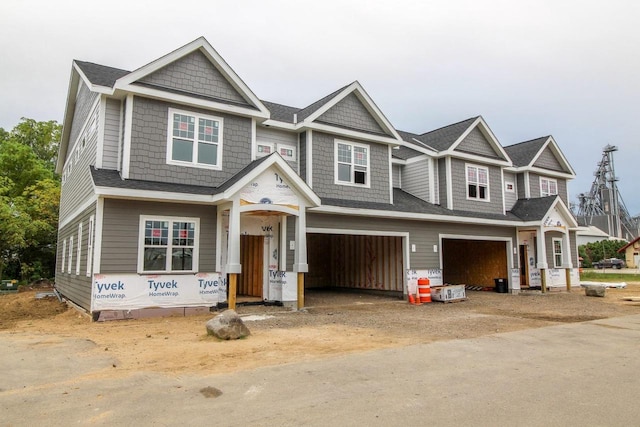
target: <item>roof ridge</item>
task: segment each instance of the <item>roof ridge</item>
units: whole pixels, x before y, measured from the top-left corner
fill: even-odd
[[[462,120],[459,121],[448,125],[442,126],[438,128],[419,134],[415,135],[422,136],[426,135],[430,133],[431,133],[450,127],[461,124],[462,123],[466,121],[472,120],[476,120],[482,116],[480,115],[473,117]]]

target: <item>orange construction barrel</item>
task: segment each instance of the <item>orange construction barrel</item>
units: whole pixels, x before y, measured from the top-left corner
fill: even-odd
[[[418,287],[419,303],[431,303],[430,283],[429,279],[425,278],[419,278],[418,281]]]

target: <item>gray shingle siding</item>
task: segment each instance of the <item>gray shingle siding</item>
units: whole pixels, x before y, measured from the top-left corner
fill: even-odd
[[[522,199],[526,198],[526,187],[524,178],[524,174],[520,173],[522,174],[517,174],[516,178],[517,196],[518,199]]]
[[[296,133],[274,129],[261,127],[257,127],[256,132],[256,138],[257,142],[267,142],[295,147],[296,152],[296,156],[298,159],[299,151],[298,136]],[[297,173],[299,165],[298,161],[287,161]]]
[[[89,219],[91,215],[95,215],[95,204],[93,204],[69,223],[58,232],[58,240],[57,257],[55,277],[56,288],[66,297],[87,310],[89,310],[91,301],[91,290],[92,278],[86,276],[89,228]],[[68,272],[68,262],[69,240],[70,236],[74,236],[74,242],[71,274]],[[80,265],[80,274],[76,276],[77,248],[79,242],[81,250]],[[64,272],[62,272],[62,259],[63,241],[67,240],[66,247]],[[82,237],[78,240],[78,225],[82,221]]]
[[[477,154],[483,156],[493,158],[499,158],[494,149],[479,129],[475,126],[457,147],[455,151],[461,151],[461,152]]]
[[[401,182],[402,166],[395,164],[392,167],[393,187],[396,188],[401,188]]]
[[[207,206],[173,203],[147,202],[126,200],[106,199],[104,203],[104,215],[102,239],[102,256],[101,273],[137,273],[139,227],[140,215],[149,215],[200,218],[199,251],[199,271],[204,272],[215,272],[216,219],[217,211],[216,206]]]
[[[130,178],[137,179],[207,186],[218,186],[249,164],[251,160],[251,136],[252,128],[250,119],[218,112],[185,107],[140,97],[134,97],[133,120],[131,143]],[[223,140],[222,171],[166,164],[167,156],[168,109],[171,107],[186,111],[214,115],[223,119]]]
[[[354,93],[351,93],[322,115],[318,117],[317,121],[346,127],[354,129],[363,130],[368,132],[385,133],[373,117]]]
[[[555,178],[546,177],[546,176],[533,173],[530,173],[529,176],[531,191],[531,198],[541,197],[540,178],[543,177],[551,179],[555,179],[557,183],[558,194],[563,201],[568,207],[568,193],[567,182],[565,179]]]
[[[71,173],[67,174],[65,182],[61,187],[60,208],[59,218],[60,222],[65,220],[93,194],[93,189],[89,166],[95,164],[97,145],[100,107],[97,105],[88,117],[89,122],[97,121],[98,126],[88,126],[84,128],[84,133],[79,135],[79,149],[84,138],[85,146],[76,162],[75,158],[75,154],[74,150],[69,150],[70,157],[65,164],[65,171],[69,163],[73,163]]]
[[[98,94],[90,91],[83,81],[80,81],[79,85],[80,85],[75,104],[74,110],[73,121],[71,125],[71,129],[69,139],[69,149],[66,153],[70,153],[79,136],[80,133],[90,113],[91,107],[98,97]]]
[[[446,158],[440,158],[437,163],[438,181],[438,202],[441,206],[446,207],[448,202],[447,185],[447,175]]]
[[[514,245],[517,244],[515,229],[511,227],[496,227],[492,226],[438,223],[423,221],[417,221],[391,220],[383,218],[369,218],[365,221],[358,217],[339,215],[317,214],[309,212],[307,216],[307,227],[319,228],[346,229],[409,233],[409,244],[416,244],[416,252],[410,252],[410,265],[412,269],[440,268],[440,247],[439,234],[446,234],[476,237],[480,236],[503,237],[512,239]],[[517,262],[517,256],[513,255],[512,263]],[[432,251],[435,244],[438,248],[438,252]]]
[[[535,160],[534,166],[555,171],[566,172],[560,163],[557,159],[553,154],[548,146],[540,155],[536,161]]]
[[[307,176],[307,147],[306,140],[307,136],[306,132],[302,132],[299,136],[299,174],[305,182],[309,183]]]
[[[197,51],[186,55],[186,56],[143,78],[139,81],[152,85],[225,100],[248,105],[244,98],[237,91],[205,56],[202,52]]]
[[[313,188],[317,195],[321,197],[385,203],[390,203],[389,172],[389,158],[387,146],[374,143],[366,144],[369,148],[369,157],[370,161],[369,168],[370,188],[336,184],[334,183],[335,171],[335,139],[347,142],[355,142],[320,132],[314,132],[312,145],[313,153]]]
[[[466,162],[458,159],[452,159],[451,164],[452,169],[451,180],[452,178],[453,209],[458,210],[488,213],[503,213],[501,172],[499,167]],[[467,200],[466,168],[466,164],[478,166],[487,167],[489,176],[489,202],[477,200]]]
[[[429,165],[428,160],[424,159],[416,162],[410,163],[405,165],[402,174],[402,189],[407,192],[425,201],[430,201]]]
[[[102,167],[106,169],[118,169],[118,148],[120,141],[120,133],[121,101],[116,99],[107,99],[106,104],[106,108],[104,124],[105,128],[104,133],[103,154]]]

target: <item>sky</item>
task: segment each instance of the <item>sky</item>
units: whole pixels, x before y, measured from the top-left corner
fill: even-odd
[[[437,0],[427,1],[321,0],[312,2],[283,0],[137,1],[6,0],[0,3],[0,127],[10,131],[23,117],[62,122],[73,58],[132,71],[203,35],[260,99],[302,108],[357,79],[396,129],[419,134],[481,114],[503,147],[552,134],[578,176],[569,183],[570,201],[578,204],[577,194],[589,192],[605,145],[618,146],[614,161],[619,188],[630,215],[640,215],[640,143],[636,138],[640,96],[640,3],[636,0],[561,0],[509,1]]]

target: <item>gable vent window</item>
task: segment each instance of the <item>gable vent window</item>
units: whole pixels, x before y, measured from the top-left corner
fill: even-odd
[[[558,194],[557,181],[554,179],[542,178],[541,176],[540,181],[540,185],[541,197],[544,197]]]
[[[367,146],[339,141],[336,144],[335,152],[336,164],[336,183],[341,184],[348,184],[369,187],[370,183],[369,178],[369,151]]]
[[[485,201],[489,200],[488,174],[488,169],[484,167],[467,165],[466,168],[467,192],[467,198],[472,199]]]
[[[222,143],[222,134],[223,119],[218,117],[196,114],[174,110],[170,110],[169,136],[167,148],[167,163],[171,164],[216,169],[221,169]]]

